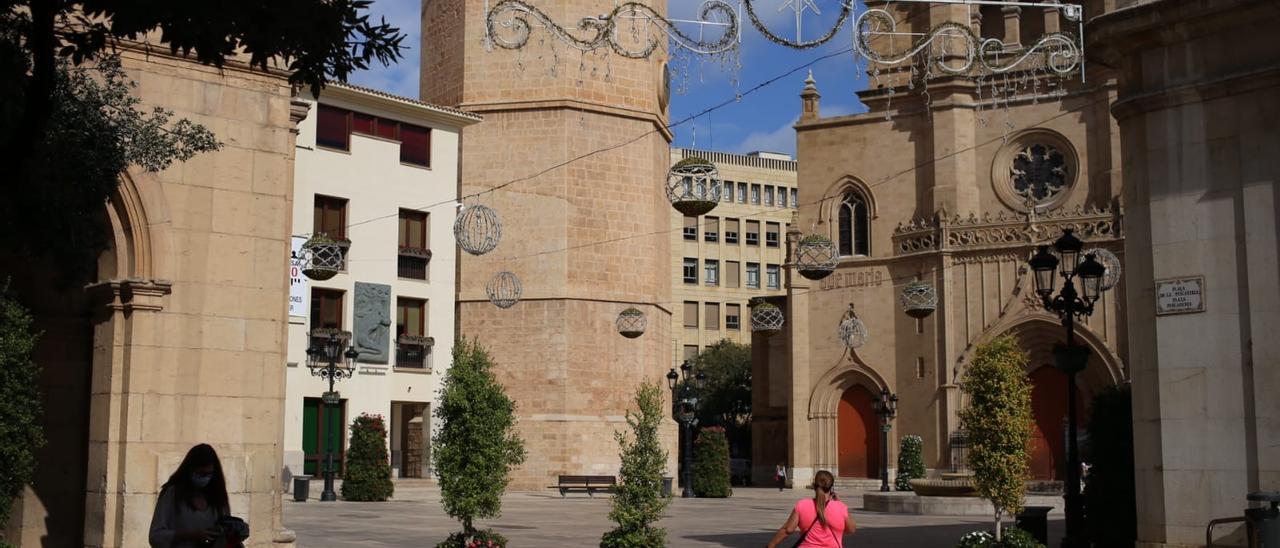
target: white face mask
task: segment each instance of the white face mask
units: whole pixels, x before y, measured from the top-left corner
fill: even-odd
[[[198,474],[192,474],[191,479],[192,485],[197,488],[203,488],[207,486],[210,482],[212,478],[211,474],[206,475]]]

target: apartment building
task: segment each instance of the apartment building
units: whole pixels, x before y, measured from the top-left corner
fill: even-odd
[[[457,210],[460,129],[481,119],[473,114],[353,86],[329,85],[318,100],[308,100],[309,114],[299,126],[294,174],[293,227],[295,253],[310,234],[321,233],[349,245],[341,272],[326,281],[309,280],[294,271],[290,298],[284,465],[292,475],[320,475],[326,440],[332,439],[339,459],[344,452],[350,422],[362,413],[379,414],[386,420],[393,470],[400,477],[427,477],[432,404],[449,365],[454,329],[456,253],[451,229]],[[327,380],[312,375],[307,365],[307,349],[314,344],[322,345],[332,330],[342,334],[359,353],[353,375],[336,383],[341,399],[336,405],[320,397],[328,390]]]
[[[751,340],[749,300],[754,297],[783,294],[783,266],[786,260],[786,234],[799,203],[795,162],[788,155],[763,152],[740,154],[677,148],[672,150],[672,164],[693,155],[715,163],[724,182],[719,206],[707,214],[695,217],[671,210],[673,282],[673,337],[679,359],[690,359],[704,348],[725,338],[748,345]]]

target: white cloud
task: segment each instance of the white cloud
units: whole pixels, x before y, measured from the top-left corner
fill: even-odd
[[[411,98],[418,98],[418,77],[420,57],[420,0],[377,0],[370,5],[371,21],[383,16],[390,25],[398,27],[405,36],[402,46],[402,60],[388,67],[384,67],[375,61],[368,70],[353,73],[349,79],[352,83]]]
[[[771,130],[755,131],[746,135],[740,143],[731,150],[741,153],[760,151],[777,152],[795,155],[796,145],[794,126],[798,120],[797,116],[786,123]],[[822,115],[826,117],[842,116],[853,113],[853,109],[843,105],[834,105],[823,110]]]

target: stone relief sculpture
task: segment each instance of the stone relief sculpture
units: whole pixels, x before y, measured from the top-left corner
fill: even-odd
[[[391,287],[387,285],[355,282],[354,336],[356,348],[360,354],[358,361],[364,363],[389,364],[389,347],[391,319],[390,314],[390,295]]]

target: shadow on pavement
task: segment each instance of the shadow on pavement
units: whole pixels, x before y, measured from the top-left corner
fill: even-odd
[[[959,538],[969,532],[977,530],[986,530],[991,527],[978,524],[950,524],[946,525],[912,526],[908,527],[871,527],[858,529],[854,534],[845,536],[845,546],[851,548],[878,547],[891,547],[950,548],[955,546]],[[680,540],[693,541],[705,546],[719,546],[735,548],[759,548],[765,546],[772,537],[774,531],[724,534],[691,535],[676,539],[673,545],[680,545]],[[1056,544],[1055,539],[1061,535],[1062,520],[1051,520],[1049,530],[1050,545]],[[800,536],[794,533],[779,545],[784,546],[792,546]],[[1006,522],[1006,527],[1013,524]]]

